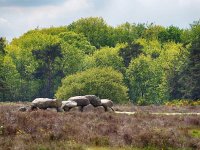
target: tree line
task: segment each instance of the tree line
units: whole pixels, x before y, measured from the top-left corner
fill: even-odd
[[[173,26],[165,27],[153,24],[143,24],[125,23],[115,27],[109,25],[100,17],[91,17],[87,18],[82,18],[66,26],[45,28],[31,30],[8,43],[4,37],[0,37],[0,101],[29,101],[37,97],[46,97],[51,98],[55,97],[64,100],[76,95],[93,94],[103,98],[109,98],[116,102],[124,102],[131,101],[138,104],[158,104],[175,99],[185,99],[196,100],[200,98],[200,21],[194,21],[188,29],[183,29]]]

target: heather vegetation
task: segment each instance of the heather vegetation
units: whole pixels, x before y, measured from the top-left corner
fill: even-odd
[[[192,101],[200,100],[200,61],[200,21],[193,22],[188,29],[183,29],[173,26],[166,27],[153,24],[143,24],[125,23],[115,27],[108,25],[103,18],[94,17],[82,18],[68,25],[60,27],[53,27],[42,29],[38,28],[31,30],[17,38],[14,38],[9,44],[4,37],[0,37],[0,101],[30,101],[37,97],[43,97],[63,99],[67,99],[72,96],[84,94],[93,94],[105,98],[111,99],[116,103],[121,103],[130,101],[136,104],[142,105],[155,104],[163,104],[174,99],[186,99]]]
[[[121,105],[113,107],[116,110],[133,110],[137,112],[135,115],[119,114],[113,113],[83,112],[67,112],[59,113],[46,110],[42,110],[26,112],[21,112],[17,111],[18,106],[27,105],[24,103],[0,103],[0,150],[8,150],[12,149],[19,150],[92,150],[159,150],[196,150],[200,149],[200,116],[194,115],[178,115],[174,116],[158,115],[153,115],[148,112],[175,111],[173,112],[189,111],[187,112],[193,111],[200,112],[199,107],[190,107],[154,106],[141,106]]]

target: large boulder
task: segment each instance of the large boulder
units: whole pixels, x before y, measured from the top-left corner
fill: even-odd
[[[74,107],[70,109],[70,112],[82,112],[83,108],[80,106],[76,107]]]
[[[84,107],[83,108],[83,112],[94,112],[95,108],[92,104],[90,104]]]
[[[85,95],[85,97],[90,101],[90,105],[91,104],[95,107],[101,106],[101,99],[98,97],[94,95]]]
[[[42,109],[52,108],[56,108],[58,110],[60,106],[61,108],[61,101],[55,99],[43,98],[36,98],[36,99],[32,101],[31,109],[32,108],[33,109],[37,108]]]
[[[113,111],[114,111],[112,107],[113,106],[113,102],[111,100],[107,99],[101,99],[101,105],[104,107],[105,111],[108,111],[110,107]]]
[[[101,113],[105,112],[105,110],[103,106],[97,106],[99,107],[95,107],[95,112]]]
[[[71,97],[67,100],[69,101],[73,101],[77,103],[77,106],[81,106],[82,107],[86,106],[90,104],[90,101],[84,96],[74,96],[76,97]]]
[[[25,107],[21,107],[17,110],[23,112],[27,111],[27,108]]]
[[[62,101],[62,104],[61,109],[65,110],[63,111],[68,111],[72,108],[77,107],[77,102],[73,101]]]

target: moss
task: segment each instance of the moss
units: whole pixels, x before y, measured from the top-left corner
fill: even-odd
[[[188,134],[193,137],[196,138],[200,138],[200,129],[190,129],[189,131],[188,129]]]

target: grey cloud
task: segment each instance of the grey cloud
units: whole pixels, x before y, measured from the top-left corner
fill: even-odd
[[[200,0],[108,0],[107,2],[107,6],[101,9],[101,11],[97,13],[107,20],[110,24],[114,25],[118,25],[122,23],[127,21],[133,23],[142,23],[151,22],[162,25],[167,26],[174,24],[172,25],[178,26],[182,28],[186,28],[190,26],[188,25],[193,22],[195,20],[200,19]]]
[[[119,25],[125,22],[136,23],[140,23],[153,22],[153,23],[165,26],[174,25],[183,28],[189,27],[189,24],[196,20],[200,19],[200,0],[57,0],[40,0],[42,1],[37,0],[33,1],[25,0],[0,0],[0,36],[6,36],[10,40],[14,37],[18,37],[28,30],[36,28],[37,26],[44,27],[66,25],[82,17],[86,17],[95,16],[103,17],[107,23],[114,26]],[[14,6],[12,7],[1,7],[3,2],[8,6]],[[27,7],[29,6],[35,6],[33,7]]]
[[[66,0],[0,0],[0,7],[11,7],[9,6],[16,7],[35,7],[39,6],[52,5],[60,4],[64,2]]]

